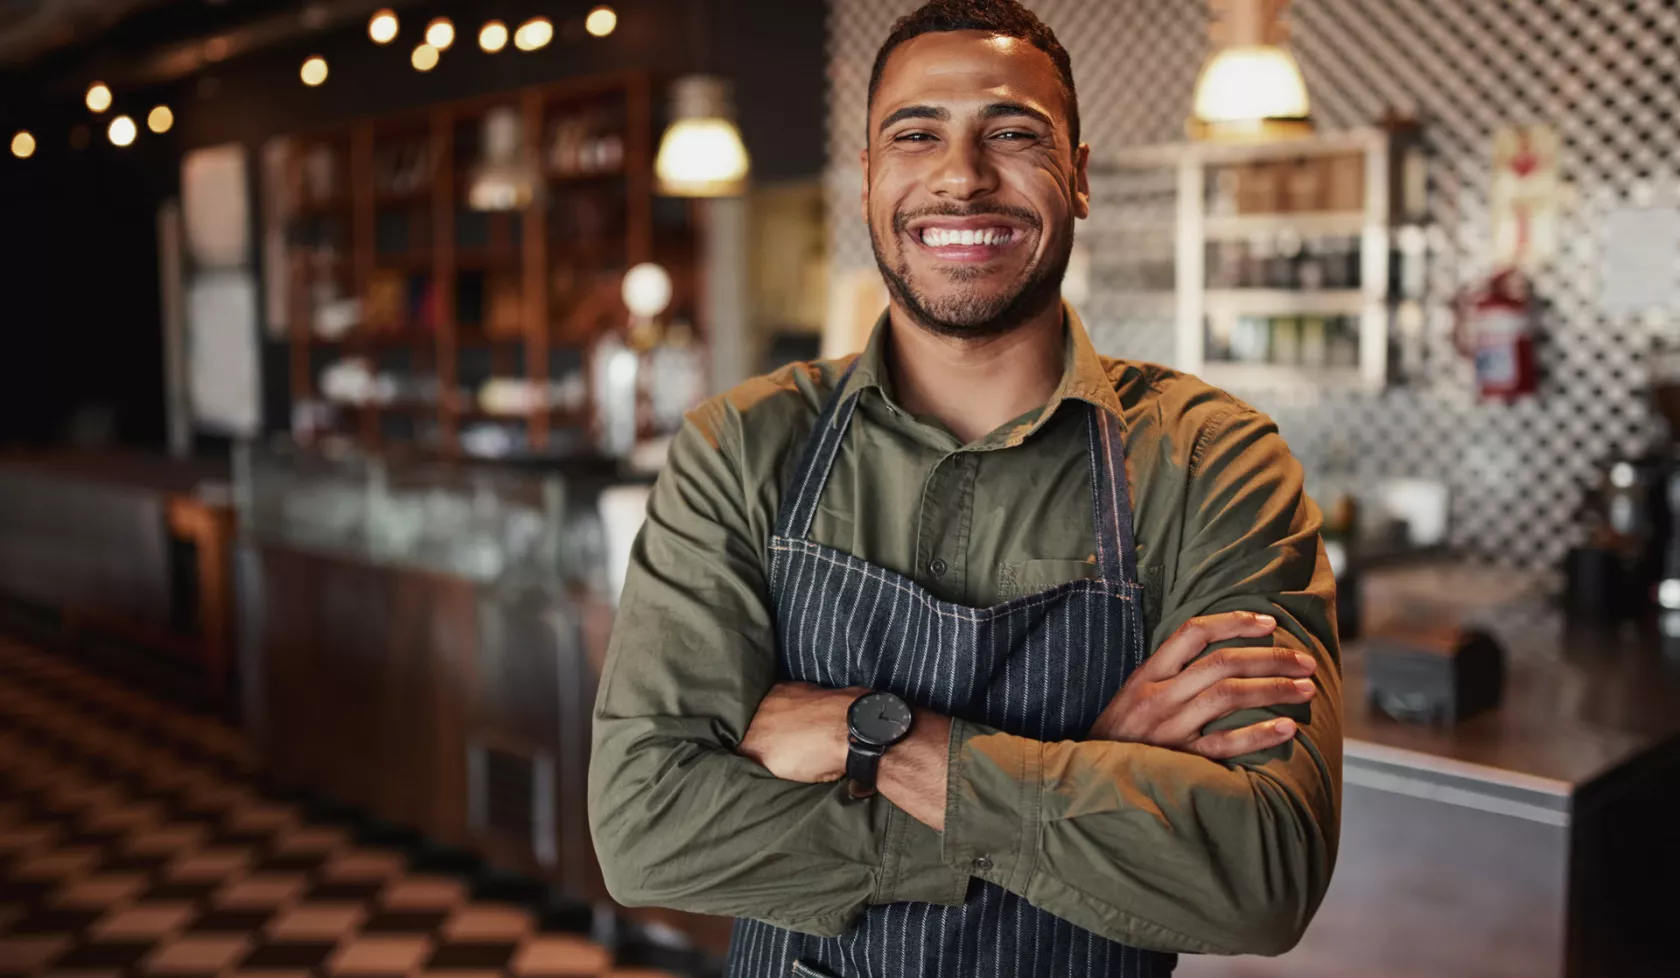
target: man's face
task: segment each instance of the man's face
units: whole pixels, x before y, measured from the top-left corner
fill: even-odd
[[[973,337],[1006,333],[1056,301],[1073,242],[1073,220],[1088,216],[1087,147],[1070,147],[1064,89],[1051,58],[1024,41],[976,32],[945,32],[921,35],[896,48],[886,64],[871,109],[863,204],[877,261],[894,298],[920,325],[947,335]]]

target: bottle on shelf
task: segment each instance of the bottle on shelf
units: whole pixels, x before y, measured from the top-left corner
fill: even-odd
[[[1232,337],[1225,320],[1204,316],[1204,360],[1211,362],[1229,362],[1232,358]]]
[[[1272,237],[1265,235],[1255,235],[1249,239],[1245,260],[1241,266],[1243,270],[1238,283],[1238,288],[1264,288],[1268,281],[1272,262],[1276,252],[1276,245]]]
[[[1325,317],[1308,315],[1301,318],[1300,325],[1300,363],[1302,367],[1314,370],[1322,369],[1328,366],[1327,325]]]
[[[1230,356],[1232,361],[1244,363],[1267,363],[1271,358],[1271,325],[1267,317],[1246,315],[1237,318],[1230,341]]]
[[[1326,367],[1333,369],[1353,369],[1359,366],[1359,321],[1357,317],[1345,316],[1333,316],[1327,321],[1326,356]]]
[[[1268,265],[1265,286],[1270,289],[1285,290],[1294,290],[1300,287],[1298,272],[1303,249],[1303,241],[1298,233],[1286,229],[1275,235],[1273,255]]]
[[[1325,288],[1324,262],[1319,252],[1319,241],[1303,242],[1297,270],[1297,281],[1299,288],[1305,291],[1317,291]]]
[[[1299,318],[1291,316],[1278,316],[1271,319],[1270,363],[1282,366],[1298,366],[1301,361],[1301,334]]]

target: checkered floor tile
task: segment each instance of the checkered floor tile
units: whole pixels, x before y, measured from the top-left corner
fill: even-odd
[[[320,807],[264,796],[253,758],[237,733],[215,720],[182,713],[56,655],[0,637],[0,978],[171,978],[331,976],[390,978],[422,975],[639,978],[706,972],[690,960],[649,971],[650,949],[626,945],[613,950],[591,939],[592,909],[557,901],[535,882],[499,876],[459,854],[437,853],[403,831],[342,818],[322,819]],[[468,876],[449,875],[442,867],[472,866]]]

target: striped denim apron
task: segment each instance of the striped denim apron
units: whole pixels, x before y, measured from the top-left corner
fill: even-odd
[[[1113,415],[1089,405],[1088,434],[1099,578],[1077,581],[989,608],[972,608],[938,600],[911,579],[809,540],[817,503],[853,418],[858,395],[842,399],[843,379],[823,409],[781,505],[771,549],[770,588],[777,624],[781,676],[834,689],[857,686],[894,692],[913,704],[1042,741],[1082,738],[1146,651],[1122,438]],[[732,978],[781,978],[788,975],[828,978],[1029,978],[1033,976],[1100,976],[1148,978],[1171,975],[1177,956],[1128,947],[1085,931],[984,880],[972,878],[962,907],[901,903],[868,907],[848,935],[818,939],[747,919],[736,922],[726,972]]]

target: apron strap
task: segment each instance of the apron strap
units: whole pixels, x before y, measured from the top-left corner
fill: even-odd
[[[1088,405],[1088,452],[1093,492],[1093,516],[1099,568],[1103,579],[1131,584],[1138,581],[1131,501],[1124,460],[1126,448],[1115,417],[1095,405]],[[800,459],[780,504],[775,533],[785,539],[807,540],[823,491],[856,409],[858,394],[842,396],[856,366],[855,360],[839,378],[801,450]]]
[[[801,451],[799,462],[779,506],[775,534],[785,539],[803,540],[808,538],[820,498],[851,421],[858,399],[858,391],[847,397],[842,396],[856,367],[855,359],[837,381]]]
[[[1088,437],[1098,562],[1103,580],[1136,584],[1138,578],[1131,503],[1125,465],[1125,446],[1116,419],[1107,411],[1095,405],[1088,405]]]

